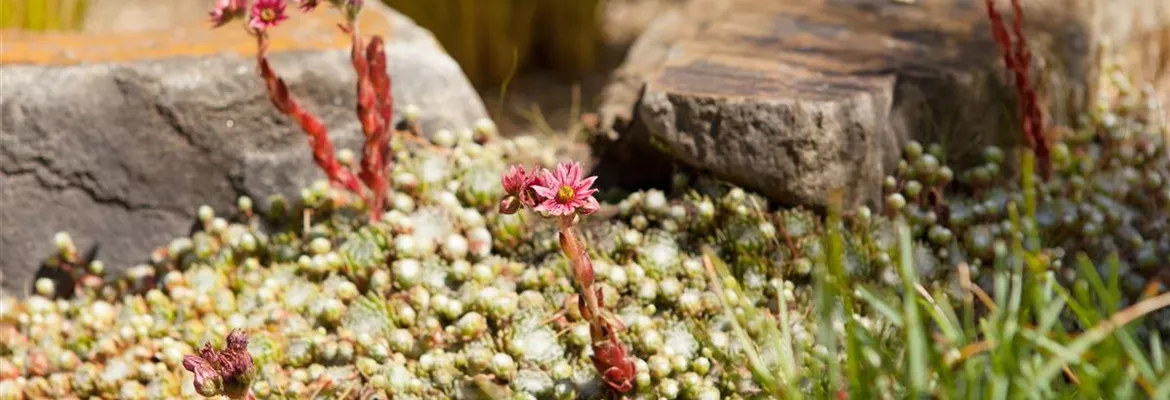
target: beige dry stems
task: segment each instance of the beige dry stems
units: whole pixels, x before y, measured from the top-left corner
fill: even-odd
[[[543,63],[566,77],[575,78],[593,69],[599,62],[600,28],[598,21],[599,10],[606,5],[606,0],[563,1],[559,0],[384,0],[386,4],[410,17],[421,26],[431,31],[460,65],[474,85],[482,87],[496,86],[505,80],[515,61],[524,66]]]

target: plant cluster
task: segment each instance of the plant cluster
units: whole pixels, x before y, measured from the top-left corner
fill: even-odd
[[[1041,246],[1030,245],[1030,226],[1044,226],[1044,209],[1078,186],[1058,163],[1050,182],[1033,181],[1032,192],[1053,195],[1031,218],[1018,180],[1000,176],[978,187],[978,196],[954,189],[967,178],[957,178],[944,192],[950,212],[1003,197],[1002,214],[981,214],[978,225],[999,226],[989,258],[964,248],[981,229],[960,229],[949,219],[929,218],[931,196],[911,197],[903,190],[938,174],[946,165],[902,175],[899,195],[911,199],[888,219],[864,208],[830,213],[828,220],[799,209],[767,210],[761,196],[705,178],[670,192],[650,190],[631,193],[615,205],[572,220],[573,233],[586,257],[558,240],[562,225],[527,219],[544,211],[559,223],[565,211],[592,212],[592,201],[558,203],[553,181],[574,181],[572,199],[594,195],[580,175],[560,180],[553,165],[549,181],[501,185],[501,176],[522,176],[507,166],[523,156],[553,151],[523,136],[479,144],[470,131],[416,152],[400,152],[390,172],[393,195],[377,223],[324,181],[305,190],[297,205],[274,197],[268,215],[254,214],[251,199],[242,198],[234,212],[199,209],[200,230],[165,245],[125,277],[104,277],[102,287],[43,291],[24,300],[3,299],[0,309],[0,398],[189,398],[218,387],[214,378],[197,387],[184,356],[227,351],[232,330],[243,330],[254,369],[249,393],[257,399],[310,398],[596,398],[614,392],[595,362],[593,315],[611,315],[625,327],[618,338],[633,368],[627,397],[682,399],[809,397],[901,398],[917,393],[956,397],[1032,392],[1038,398],[1116,393],[1157,398],[1167,392],[1164,336],[1170,332],[1164,294],[1128,291],[1134,278],[1147,287],[1154,276],[1127,265],[1131,255],[1109,250],[1119,234],[1109,230],[1061,251],[1087,257],[1056,257],[1053,230],[1038,229]],[[1116,137],[1116,141],[1059,142],[1088,159],[1170,179],[1163,145],[1142,122],[1144,111],[1103,108],[1083,134]],[[589,259],[600,312],[591,315],[574,271],[574,255]],[[1158,150],[1141,165],[1107,161],[1146,140]],[[1156,222],[1165,200],[1138,201],[1136,193],[1122,208]],[[934,146],[920,152],[911,144],[906,159],[924,160]],[[1142,237],[1161,252],[1162,236]],[[1140,182],[1129,188],[1160,195]],[[1014,153],[989,149],[993,159]]]
[[[625,327],[620,320],[606,313],[602,308],[603,292],[594,286],[595,272],[586,248],[575,228],[579,215],[590,215],[601,207],[593,196],[598,190],[591,187],[596,177],[583,178],[579,163],[564,163],[557,166],[554,173],[546,170],[527,172],[523,166],[514,165],[502,176],[502,183],[508,195],[500,202],[499,211],[503,214],[515,213],[521,206],[532,208],[536,212],[555,220],[559,229],[558,235],[561,248],[570,261],[573,280],[578,289],[579,313],[589,323],[592,351],[591,359],[597,371],[615,395],[630,391],[633,387],[634,363],[616,334]],[[571,302],[567,302],[566,307],[572,307]]]

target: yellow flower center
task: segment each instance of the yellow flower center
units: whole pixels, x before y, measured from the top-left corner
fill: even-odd
[[[563,203],[567,203],[571,201],[575,196],[575,192],[573,188],[567,185],[561,187],[558,192],[556,198],[558,202]]]
[[[276,17],[276,11],[270,8],[265,8],[260,11],[260,19],[265,22],[271,22],[275,21]]]

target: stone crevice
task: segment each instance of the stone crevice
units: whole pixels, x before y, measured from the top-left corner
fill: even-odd
[[[83,172],[77,175],[83,179],[71,179],[54,170],[43,157],[33,157],[31,165],[21,168],[2,168],[7,179],[13,179],[25,175],[32,175],[45,188],[50,188],[58,191],[70,189],[75,189],[82,192],[95,203],[104,205],[117,207],[131,212],[144,210],[159,211],[179,216],[191,216],[191,212],[167,207],[149,204],[137,204],[122,197],[104,195],[92,186],[95,181],[89,172]]]

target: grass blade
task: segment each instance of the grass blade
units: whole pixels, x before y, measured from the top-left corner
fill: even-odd
[[[1151,397],[1157,399],[1161,399],[1170,398],[1170,373],[1164,372],[1155,387],[1154,395]]]
[[[1170,292],[1145,300],[1115,314],[1110,318],[1095,326],[1087,331],[1067,346],[1070,352],[1064,355],[1050,359],[1040,368],[1037,378],[1040,382],[1049,382],[1059,373],[1065,364],[1076,362],[1079,357],[1094,345],[1108,337],[1113,331],[1145,315],[1170,305]]]
[[[1026,330],[1020,332],[1020,337],[1031,342],[1042,349],[1054,354],[1064,357],[1076,358],[1078,355],[1074,353],[1066,347],[1047,337],[1042,334]]]
[[[726,294],[724,292],[724,285],[727,280],[719,278],[723,276],[728,276],[726,267],[715,257],[714,252],[710,247],[704,247],[702,258],[711,289],[719,300],[723,313],[732,325],[733,333],[742,346],[748,362],[753,379],[774,396],[785,399],[792,398],[800,398],[799,394],[791,383],[781,382],[785,377],[778,379],[768,370],[766,365],[757,352],[755,343],[751,339],[733,311],[733,306],[728,303]],[[745,307],[741,309],[755,309],[752,307]],[[719,263],[717,268],[715,262]],[[737,283],[734,288],[738,288]]]
[[[846,347],[846,372],[849,382],[849,391],[851,395],[855,394],[861,398],[871,398],[861,364],[860,344],[856,333],[857,323],[854,317],[856,313],[848,275],[845,270],[844,251],[844,240],[841,230],[841,210],[843,202],[843,193],[841,189],[834,189],[829,194],[828,205],[828,214],[826,219],[827,231],[827,245],[825,249],[829,269],[836,293],[842,301]]]
[[[963,333],[957,328],[958,322],[949,318],[954,314],[948,315],[939,304],[946,304],[949,308],[949,303],[945,302],[935,302],[932,297],[928,297],[924,289],[920,289],[919,293],[923,295],[918,300],[921,306],[921,309],[926,311],[927,315],[934,321],[943,335],[952,343],[963,343]]]
[[[896,327],[902,327],[904,324],[901,313],[892,305],[880,298],[871,291],[862,285],[858,285],[855,289],[858,298],[865,302],[875,311],[887,319],[889,323]]]
[[[777,297],[778,311],[780,322],[780,342],[779,344],[782,357],[781,364],[784,369],[783,373],[789,382],[795,382],[799,380],[796,355],[793,350],[793,342],[791,328],[791,318],[783,288],[777,289]]]
[[[896,224],[897,229],[898,253],[898,268],[903,284],[903,292],[906,298],[903,302],[903,318],[906,324],[906,342],[908,346],[908,375],[907,390],[915,397],[924,396],[927,383],[927,339],[923,322],[920,315],[917,303],[914,299],[917,295],[915,287],[917,284],[912,255],[912,246],[910,229],[906,221],[899,217]]]
[[[1048,332],[1056,322],[1058,322],[1060,316],[1065,307],[1066,303],[1065,299],[1062,297],[1055,297],[1038,312],[1037,319],[1038,323],[1037,328],[1039,332],[1044,333]]]
[[[835,289],[833,285],[828,282],[829,277],[825,268],[814,268],[813,277],[814,308],[816,317],[816,342],[825,347],[828,358],[824,360],[828,369],[827,374],[828,388],[833,391],[840,388],[840,377],[837,351],[837,335],[833,328],[835,315],[838,315],[835,301],[833,301]],[[825,265],[823,253],[815,256],[817,265]]]
[[[1165,356],[1159,332],[1156,330],[1151,333],[1149,347],[1150,345],[1150,353],[1152,356],[1152,362],[1154,369],[1160,373],[1166,372],[1165,363]]]
[[[1111,311],[1116,310],[1118,299],[1110,288],[1108,288],[1102,278],[1086,254],[1082,253],[1077,255],[1077,263],[1080,274],[1100,298],[1105,309]]]

